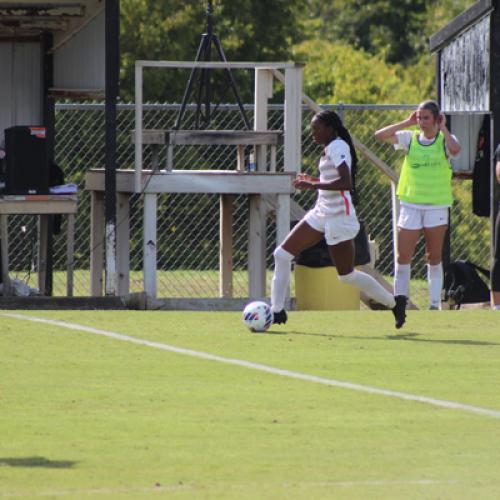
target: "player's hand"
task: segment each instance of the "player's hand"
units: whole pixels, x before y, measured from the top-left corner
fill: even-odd
[[[302,180],[312,182],[318,181],[316,180],[318,179],[306,173],[301,173],[297,174],[296,180]]]
[[[417,110],[416,110],[412,112],[407,121],[409,125],[415,125],[418,123]]]
[[[439,129],[443,132],[446,128],[446,116],[443,114],[445,113],[440,113],[438,120]]]
[[[316,181],[313,177],[306,174],[299,174],[293,182],[293,186],[297,189],[302,189],[300,190],[309,189],[315,189],[315,185]]]

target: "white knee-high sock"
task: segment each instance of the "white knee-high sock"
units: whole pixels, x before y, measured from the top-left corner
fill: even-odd
[[[443,285],[443,270],[441,262],[440,264],[434,265],[427,264],[427,276],[429,287],[429,292],[430,306],[441,308],[441,292]]]
[[[402,264],[396,263],[395,269],[394,284],[393,282],[394,294],[395,296],[402,295],[409,298],[409,287],[411,272],[411,264]]]
[[[374,278],[367,274],[357,270],[354,270],[353,272],[347,275],[339,276],[339,280],[356,287],[374,300],[386,306],[391,309],[395,306],[395,302],[394,297],[377,282]]]
[[[271,307],[273,312],[278,312],[283,309],[288,289],[291,271],[291,263],[294,257],[293,255],[278,245],[274,252],[274,259],[275,265],[271,288]]]

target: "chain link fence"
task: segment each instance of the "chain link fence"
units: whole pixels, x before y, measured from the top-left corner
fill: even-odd
[[[218,195],[162,194],[158,197],[157,282],[159,297],[219,297],[219,199]],[[104,168],[104,105],[100,104],[57,104],[56,109],[56,161],[65,173],[65,181],[77,183],[79,187],[79,203],[76,225],[74,293],[81,296],[90,295],[90,194],[84,190],[84,175],[90,168]],[[375,264],[376,269],[392,282],[394,260],[390,180],[360,155],[357,181],[359,197],[357,212],[379,249],[379,257]],[[476,217],[472,212],[471,181],[458,180],[454,182],[455,203],[451,211],[450,259],[468,259],[488,268],[490,255],[489,219]],[[327,107],[338,112],[351,133],[388,164],[399,171],[403,156],[390,146],[376,142],[372,134],[378,128],[405,118],[415,106],[391,105],[337,105]],[[36,221],[30,217],[12,216],[10,230],[12,241],[12,268],[17,277],[29,282],[36,274]],[[246,297],[248,293],[247,258],[248,226],[248,198],[237,194],[234,201],[233,243],[233,297]],[[221,146],[175,146],[174,169],[236,169],[236,148]],[[143,291],[142,264],[142,198],[135,194],[131,200],[130,277],[131,291]],[[134,128],[134,106],[122,103],[117,110],[117,155],[119,168],[132,169],[134,165],[134,147],[131,140],[131,132]],[[179,110],[179,105],[149,104],[144,106],[144,129],[172,129]],[[54,238],[53,253],[54,276],[53,281],[54,295],[64,295],[66,287],[65,220],[62,229]],[[420,241],[412,269],[411,299],[421,307],[427,308],[427,289],[423,242]],[[302,171],[315,174],[320,151],[309,136],[309,123],[313,113],[304,107],[303,118]],[[212,129],[244,129],[244,123],[237,105],[220,105],[212,110]],[[268,270],[267,291],[269,295],[272,268],[272,252],[276,244],[276,234],[273,219],[269,217],[266,250]],[[283,130],[283,105],[270,105],[268,129]],[[314,192],[296,193],[292,198],[305,210],[314,204]],[[188,106],[182,128],[187,129],[195,128],[195,110]],[[147,169],[153,161],[153,149],[146,145],[144,152],[144,165]],[[278,171],[283,166],[283,150],[278,147],[277,160]],[[253,106],[244,106],[249,118],[253,119]],[[165,162],[166,152],[162,147],[159,158]]]

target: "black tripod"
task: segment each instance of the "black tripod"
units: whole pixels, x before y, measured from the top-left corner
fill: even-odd
[[[200,68],[194,67],[190,74],[174,129],[178,130],[180,128],[185,111],[187,102],[191,95],[196,78],[199,72],[199,85],[197,93],[195,122],[197,130],[200,128],[200,117],[202,122],[201,128],[205,128],[209,125],[211,118],[211,103],[212,91],[210,79],[210,68]],[[196,57],[194,62],[210,62],[211,56],[212,44],[214,44],[221,62],[227,62],[226,58],[219,39],[213,31],[213,11],[212,0],[208,0],[207,7],[207,26],[206,33],[202,34]],[[225,72],[228,78],[230,86],[236,99],[242,117],[246,127],[250,131],[251,126],[246,114],[237,89],[235,81],[230,68],[225,68]],[[202,112],[202,102],[206,111]]]

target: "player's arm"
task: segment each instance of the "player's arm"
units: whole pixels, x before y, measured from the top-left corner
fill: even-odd
[[[455,157],[460,153],[461,147],[459,143],[452,135],[449,131],[446,125],[446,119],[444,114],[441,114],[439,118],[439,127],[444,137],[446,147],[450,155]]]
[[[346,163],[342,162],[337,168],[339,176],[337,179],[327,182],[322,182],[318,179],[315,179],[309,176],[306,177],[299,174],[294,182],[294,187],[303,190],[316,190],[321,189],[321,190],[344,191],[351,191],[352,186],[350,170]]]
[[[376,131],[374,135],[376,139],[386,143],[394,145],[398,143],[398,139],[395,133],[417,124],[417,114],[415,110],[408,119],[396,123],[385,127]]]
[[[500,183],[500,159],[498,159],[496,163],[496,178],[498,183]]]

